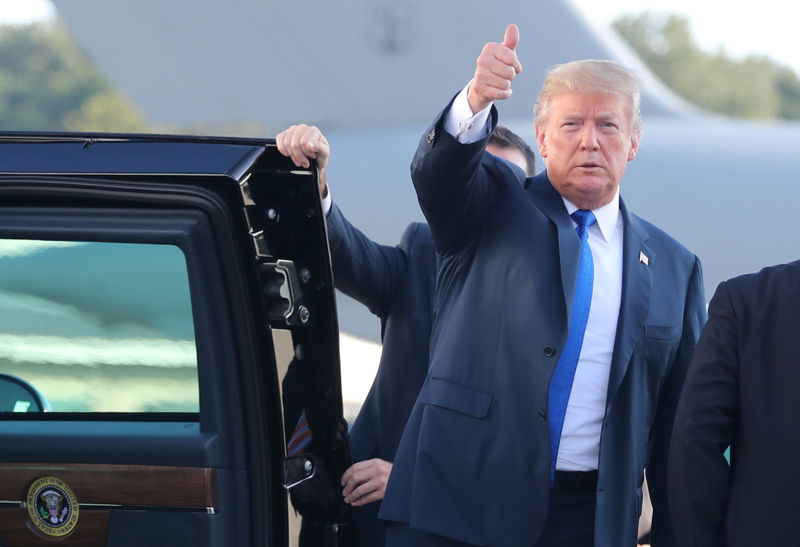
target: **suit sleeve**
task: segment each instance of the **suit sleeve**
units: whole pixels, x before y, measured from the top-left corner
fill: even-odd
[[[362,232],[353,226],[344,216],[339,208],[334,203],[327,217],[328,232],[334,281],[335,287],[369,308],[371,312],[381,317],[385,317],[393,298],[398,280],[407,267],[407,255],[401,248],[379,244],[371,240]]]
[[[479,230],[484,212],[488,209],[489,181],[491,175],[481,161],[490,135],[497,123],[497,110],[492,106],[489,120],[491,131],[482,139],[474,143],[462,144],[444,129],[444,120],[449,104],[436,121],[423,135],[411,164],[411,174],[421,208],[430,226],[437,249],[441,254],[449,254],[456,251]]]
[[[671,525],[671,519],[667,497],[667,461],[676,411],[681,393],[699,337],[707,318],[701,263],[695,256],[693,271],[688,284],[685,299],[683,323],[681,339],[676,355],[671,365],[670,372],[659,394],[657,411],[650,443],[650,455],[646,466],[648,484],[653,510],[653,520],[651,532],[651,541],[654,546],[664,546],[675,545],[674,531]]]
[[[734,440],[738,403],[738,350],[737,319],[732,307],[727,284],[721,283],[709,306],[709,319],[695,353],[678,408],[669,460],[669,494],[674,526],[682,546],[704,546],[725,545],[725,514],[731,470],[723,453]]]

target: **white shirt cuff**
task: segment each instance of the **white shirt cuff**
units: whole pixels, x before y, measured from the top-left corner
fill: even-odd
[[[328,186],[328,191],[326,196],[322,199],[322,205],[324,214],[327,216],[332,206],[332,201],[330,189]]]
[[[491,109],[491,104],[476,114],[473,114],[467,98],[467,92],[471,82],[469,82],[456,97],[445,115],[444,126],[445,130],[463,144],[467,144],[475,142],[482,139],[489,133],[488,120]]]

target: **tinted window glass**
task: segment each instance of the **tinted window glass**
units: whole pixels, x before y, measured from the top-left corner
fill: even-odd
[[[41,392],[54,412],[198,412],[197,361],[186,262],[182,251],[176,246],[126,243],[42,241],[0,239],[0,371],[24,379]]]

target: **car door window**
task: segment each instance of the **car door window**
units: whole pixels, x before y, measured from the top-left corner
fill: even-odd
[[[186,261],[181,249],[173,245],[137,243],[0,239],[0,372],[20,378],[38,388],[54,412],[199,412],[197,357]],[[16,411],[32,410],[29,406],[17,405]]]

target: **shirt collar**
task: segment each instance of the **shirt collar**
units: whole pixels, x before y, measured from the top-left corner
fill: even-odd
[[[618,189],[611,201],[607,204],[599,208],[592,211],[594,213],[600,233],[606,243],[611,243],[619,217],[619,193]],[[563,201],[569,215],[578,210],[578,207],[562,196]]]

